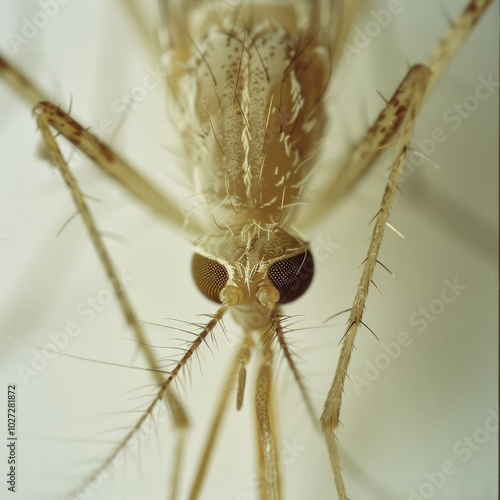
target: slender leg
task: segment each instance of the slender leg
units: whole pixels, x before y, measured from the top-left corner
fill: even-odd
[[[298,225],[305,228],[310,224],[316,224],[359,182],[374,165],[380,153],[393,143],[396,136],[399,132],[401,123],[397,115],[398,109],[392,98],[363,138],[353,149],[347,161],[341,166],[337,175],[329,182],[316,199],[312,210],[301,215]],[[472,0],[453,24],[449,31],[433,52],[426,64],[433,73],[426,94],[430,91],[444,74],[451,60],[461,48],[473,28],[493,0]]]
[[[201,492],[208,468],[209,462],[218,436],[221,428],[222,421],[228,405],[229,398],[232,393],[231,388],[235,381],[236,375],[241,370],[241,362],[247,355],[248,348],[243,345],[236,355],[232,363],[228,374],[225,380],[225,386],[221,392],[215,413],[210,427],[207,441],[205,446],[191,491],[189,495],[190,500],[194,500],[198,498]]]
[[[311,399],[307,390],[303,379],[295,363],[293,356],[286,339],[284,330],[279,318],[278,309],[275,302],[273,302],[268,294],[263,294],[262,296],[268,310],[269,318],[272,328],[265,334],[266,336],[272,335],[276,337],[277,342],[294,377],[312,422],[317,426],[317,418]],[[266,338],[265,343],[272,339]]]
[[[356,165],[350,160],[349,165],[345,165],[337,179],[341,178],[341,187],[332,193],[334,200],[346,193],[359,178],[363,169],[369,167],[378,154],[377,148],[387,147],[389,138],[391,142],[398,136],[396,159],[392,168],[376,220],[361,278],[348,321],[348,327],[343,339],[341,352],[334,379],[326,400],[321,418],[321,423],[326,440],[339,497],[342,500],[348,500],[342,476],[335,435],[335,431],[338,426],[344,385],[357,331],[362,323],[363,313],[385,228],[388,223],[390,209],[395,193],[415,121],[423,101],[431,86],[435,85],[452,57],[464,42],[466,37],[487,7],[492,2],[486,1],[473,1],[467,6],[434,52],[429,61],[430,70],[424,66],[416,66],[412,68],[365,138],[356,149],[356,158],[363,167],[356,171]],[[373,140],[377,147],[371,148],[367,138]],[[386,130],[384,134],[380,134],[382,123]],[[387,122],[387,116],[392,118]]]
[[[261,488],[266,492],[262,492],[267,500],[279,500],[279,481],[275,443],[271,422],[269,409],[270,401],[272,378],[272,367],[273,355],[269,343],[263,352],[263,359],[257,376],[256,401],[256,412],[260,445],[260,458],[259,462],[260,476],[262,481]]]
[[[82,194],[61,153],[54,137],[50,129],[50,116],[45,113],[46,109],[57,113],[58,109],[48,103],[42,103],[34,109],[38,124],[45,141],[51,153],[55,164],[60,170],[64,180],[71,192],[74,201],[79,213],[83,219],[92,242],[97,252],[115,292],[128,325],[134,333],[140,347],[150,366],[158,370],[158,364],[152,350],[149,346],[143,330],[138,321],[128,298],[118,279],[114,267],[106,249],[103,244],[92,215],[87,206]],[[180,430],[177,447],[177,464],[179,464],[182,453],[183,434],[188,421],[180,402],[159,372],[154,372],[159,389],[156,397],[151,405],[133,429],[134,434],[142,425],[143,421],[151,415],[155,403],[165,397],[167,403],[173,416],[175,424]],[[107,466],[113,458],[104,461],[103,468]],[[60,127],[64,129],[64,123],[61,119]],[[123,449],[123,442],[117,449]],[[175,476],[172,483],[176,484]],[[175,492],[175,485],[171,491]],[[116,451],[112,456],[116,456]],[[174,470],[178,469],[177,465]]]
[[[152,350],[149,346],[142,328],[138,321],[128,298],[118,278],[117,273],[102,240],[94,220],[86,205],[82,194],[75,180],[71,174],[49,127],[54,127],[58,132],[78,147],[93,160],[97,166],[120,183],[126,190],[179,228],[184,224],[184,217],[177,207],[169,201],[151,184],[139,174],[112,150],[60,109],[49,102],[43,93],[27,78],[20,73],[5,59],[0,56],[0,77],[21,97],[32,107],[45,141],[55,162],[71,192],[79,214],[82,216],[93,244],[115,292],[128,325],[133,331],[140,347],[150,367],[157,369],[158,364]],[[185,411],[173,390],[169,388],[163,393],[176,429],[175,457],[173,469],[169,476],[169,496],[173,500],[178,496],[178,484],[188,421]],[[166,380],[159,371],[154,373],[156,383],[160,387]]]
[[[176,227],[182,228],[184,223],[184,216],[175,204],[170,201],[115,152],[66,113],[53,104],[45,100],[39,101],[38,99],[45,99],[42,93],[26,78],[19,73],[5,59],[0,56],[0,75],[8,83],[30,104],[36,103],[34,114],[49,126],[53,128],[71,142],[90,158],[102,171],[122,185],[127,191]]]
[[[206,342],[207,337],[212,333],[215,327],[219,324],[226,313],[230,303],[224,303],[216,312],[211,320],[204,326],[202,330],[188,346],[184,354],[176,363],[163,383],[158,386],[156,394],[134,424],[127,433],[105,458],[100,463],[88,477],[84,478],[83,485],[92,483],[99,477],[100,473],[108,467],[116,458],[120,454],[124,451],[132,439],[135,438],[141,429],[148,421],[158,406],[165,397],[169,403],[171,400],[170,396],[173,392],[171,388],[172,383],[186,365],[202,343]],[[77,496],[82,492],[80,490],[70,493]],[[175,408],[172,409],[175,419]],[[177,477],[173,478],[177,481]]]
[[[176,498],[185,433],[188,424],[188,420],[178,398],[169,386],[172,376],[165,380],[158,367],[157,361],[152,350],[148,345],[144,332],[136,317],[129,299],[125,292],[109,255],[103,243],[95,222],[77,183],[61,153],[55,137],[50,129],[53,127],[83,151],[109,174],[115,178],[140,199],[167,217],[173,216],[173,222],[180,226],[183,220],[179,211],[154,188],[105,145],[99,141],[68,115],[52,104],[46,101],[44,95],[27,79],[20,74],[4,59],[0,57],[0,75],[30,104],[43,100],[35,106],[34,111],[41,133],[53,159],[71,193],[78,211],[84,222],[90,237],[113,288],[127,322],[134,334],[149,366],[158,371],[153,371],[158,388],[157,394],[153,401],[130,432],[110,456],[94,472],[88,481],[92,481],[118,454],[152,414],[154,408],[158,402],[165,398],[173,418],[175,427],[179,430],[177,438],[174,472],[171,481],[170,495],[172,499]],[[190,356],[194,350],[187,352]],[[178,365],[177,373],[182,365]]]
[[[431,74],[428,68],[424,66],[416,66],[411,69],[390,101],[397,110],[395,115],[401,117],[401,135],[397,144],[397,151],[396,156],[376,220],[361,278],[350,314],[347,331],[344,337],[340,356],[334,379],[326,400],[321,418],[321,424],[326,437],[331,462],[337,486],[338,495],[341,500],[347,500],[346,490],[342,479],[338,453],[335,441],[335,430],[338,426],[343,390],[356,335],[361,324],[370,285],[377,262],[380,247],[399,179],[417,115],[422,103]]]

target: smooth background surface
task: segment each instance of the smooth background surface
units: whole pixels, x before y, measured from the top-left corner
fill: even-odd
[[[404,241],[389,231],[380,258],[398,277],[397,282],[379,268],[375,279],[383,295],[372,289],[365,318],[380,340],[365,331],[358,338],[345,396],[339,440],[347,456],[344,463],[348,490],[352,499],[412,499],[410,489],[431,495],[420,498],[464,500],[497,498],[497,434],[479,431],[497,404],[497,191],[498,89],[455,130],[443,119],[445,112],[474,93],[480,76],[498,81],[497,2],[475,31],[465,49],[425,107],[414,137],[422,142],[438,126],[449,136],[402,184],[391,221],[405,236]],[[58,238],[56,234],[75,209],[62,183],[36,152],[41,140],[28,108],[0,83],[1,267],[1,332],[41,347],[73,320],[82,330],[63,352],[115,363],[142,365],[114,300],[87,323],[87,299],[107,300],[109,287],[80,221],[75,219]],[[31,347],[0,338],[2,395],[8,383],[18,383],[19,499],[62,499],[126,431],[153,389],[149,374],[57,356],[24,383],[18,369],[31,366],[36,354]],[[66,109],[71,101],[74,115],[83,123],[96,128],[103,118],[117,124],[122,117],[111,105],[133,89],[156,62],[147,60],[134,28],[116,2],[72,0],[18,52],[13,52],[8,36],[21,30],[24,15],[31,19],[41,6],[36,2],[4,1],[0,33],[1,49]],[[85,192],[103,203],[92,203],[101,230],[117,235],[106,242],[118,267],[132,277],[127,288],[141,320],[179,325],[163,318],[200,321],[197,315],[214,313],[214,306],[198,294],[190,277],[191,243],[125,196],[83,159],[75,168]],[[285,312],[302,317],[290,337],[319,413],[334,372],[345,320],[338,318],[327,329],[305,329],[350,306],[370,233],[369,221],[377,211],[390,157],[342,205],[316,228],[301,228],[318,248],[334,241],[334,253],[317,261],[318,273],[309,293]],[[446,15],[456,15],[458,2],[400,2],[403,8],[357,58],[340,68],[330,92],[334,124],[321,166],[330,170],[346,143],[366,128],[383,105],[376,90],[389,97],[411,63],[422,62],[447,28]],[[335,498],[327,455],[321,437],[314,431],[283,361],[276,374],[285,499]],[[167,188],[179,177],[176,157],[167,150],[175,145],[165,110],[163,89],[159,87],[140,102],[111,142],[130,160]],[[185,499],[238,330],[230,321],[226,322],[227,338],[220,329],[216,330],[217,343],[203,349],[178,387],[193,422],[180,498]],[[258,499],[254,470],[254,434],[252,388],[250,384],[242,413],[231,409],[201,499]],[[164,422],[95,490],[90,498],[165,498],[173,443],[170,422]],[[422,329],[414,325],[421,308],[440,298],[445,280],[456,281],[468,288]],[[413,342],[377,374],[366,371],[404,330]],[[183,333],[150,327],[149,334],[159,357],[170,355]],[[422,485],[449,460],[457,471],[432,490]],[[455,451],[458,442],[469,436],[481,437],[469,459]],[[373,10],[386,9],[386,2],[375,2]],[[355,24],[363,30],[371,15]],[[355,387],[361,377],[368,385]]]

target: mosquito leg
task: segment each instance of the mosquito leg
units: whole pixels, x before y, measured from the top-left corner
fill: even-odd
[[[309,224],[318,223],[340,199],[344,197],[364,176],[371,168],[382,151],[393,143],[394,137],[399,133],[400,121],[397,116],[398,104],[391,99],[361,141],[355,146],[348,159],[341,167],[337,175],[329,182],[316,199],[313,210],[302,215],[297,225],[304,227]],[[472,0],[464,9],[455,21],[448,32],[435,49],[426,64],[433,72],[427,92],[436,84],[445,72],[450,61],[460,49],[466,40],[470,32],[492,2],[492,0]]]
[[[47,135],[52,137],[49,127],[53,127],[57,131],[95,162],[102,171],[120,183],[126,190],[180,229],[184,221],[184,217],[178,208],[168,200],[151,184],[134,169],[127,164],[118,154],[114,152],[106,145],[85,129],[69,115],[53,104],[45,101],[38,104],[33,111],[40,125],[46,123],[44,135],[46,140],[50,145]]]
[[[70,190],[75,204],[84,222],[93,245],[96,250],[115,292],[128,325],[133,331],[147,359],[149,366],[157,368],[156,360],[152,352],[146,345],[146,338],[141,327],[137,321],[130,302],[117,276],[115,268],[99,234],[94,218],[89,210],[77,183],[61,153],[55,138],[50,129],[51,119],[54,113],[59,117],[58,128],[64,130],[66,126],[64,120],[66,118],[72,120],[67,115],[49,103],[45,102],[38,105],[34,111],[40,129],[45,142],[51,153],[55,165],[59,169],[66,184]],[[158,380],[159,384],[164,380]]]
[[[186,413],[179,401],[173,390],[169,389],[165,393],[165,397],[173,419],[176,437],[174,457],[174,464],[169,479],[171,483],[170,489],[167,485],[167,491],[169,491],[169,496],[170,500],[176,500],[178,497],[179,485],[185,448],[186,439],[189,423]]]
[[[0,57],[0,76],[22,97],[31,105],[36,104],[33,112],[40,120],[56,130],[85,154],[105,173],[123,186],[127,191],[179,229],[183,227],[184,221],[184,216],[177,206],[166,198],[148,181],[115,152],[66,113],[53,104],[47,101],[45,97],[27,78],[22,75],[4,58]],[[48,127],[46,135],[50,133]]]
[[[285,337],[285,333],[279,317],[279,310],[272,298],[272,294],[265,289],[263,289],[261,296],[262,303],[266,306],[272,328],[266,333],[266,337],[275,336],[275,337],[296,382],[310,417],[315,426],[317,426],[317,417],[311,400],[303,379],[295,363],[292,352]],[[265,338],[264,341],[269,341],[269,338]]]
[[[451,61],[461,49],[463,45],[479,20],[494,0],[471,0],[455,20],[449,30],[432,52],[426,64],[431,70],[433,74],[427,90],[427,95],[431,91],[445,73]]]
[[[349,317],[347,330],[343,340],[341,352],[334,379],[326,400],[321,418],[322,429],[326,436],[327,444],[340,500],[347,500],[345,488],[342,480],[335,438],[335,430],[339,424],[339,417],[343,390],[356,335],[361,324],[366,301],[376,265],[379,251],[389,216],[391,206],[395,193],[416,118],[421,105],[432,73],[427,67],[421,65],[412,67],[390,101],[397,107],[395,115],[401,123],[396,126],[401,131],[397,144],[396,158],[392,167],[388,181],[376,219],[366,259],[364,265],[361,278]]]
[[[0,54],[0,76],[11,88],[15,93],[25,100],[25,101],[29,106],[33,107],[38,103],[47,100],[45,96],[36,86],[20,73],[5,59]]]
[[[138,322],[130,302],[117,276],[115,268],[98,232],[94,219],[88,208],[76,181],[72,175],[60,151],[56,141],[50,129],[50,117],[43,111],[49,103],[42,103],[35,108],[37,122],[55,164],[59,169],[66,184],[70,190],[75,204],[84,222],[90,237],[113,288],[127,323],[133,332],[149,366],[158,370],[157,362],[152,350],[148,345],[146,337],[142,328]],[[165,398],[172,414],[175,426],[183,431],[187,425],[187,418],[180,402],[169,387],[164,393]],[[158,372],[153,372],[158,386],[162,387],[165,381],[162,375]],[[179,449],[183,441],[182,432],[181,432],[178,443],[178,452],[177,457],[179,461],[182,453]],[[54,111],[58,110],[51,105],[47,109]],[[64,128],[64,124],[61,120],[60,128]]]
[[[231,303],[227,301],[222,304],[213,316],[213,317],[203,328],[196,338],[189,345],[184,354],[175,365],[167,377],[159,387],[156,394],[142,414],[128,432],[94,471],[94,472],[84,479],[84,485],[91,483],[96,480],[102,470],[106,469],[127,446],[145,424],[151,417],[161,401],[166,398],[170,402],[169,394],[172,394],[171,385],[176,378],[200,346],[213,331],[216,326],[220,323]],[[79,492],[71,492],[78,497]],[[177,466],[173,468],[176,470]]]
[[[105,146],[62,111],[46,101],[46,97],[34,84],[21,74],[5,59],[0,56],[0,76],[20,96],[31,106],[36,105],[34,111],[45,142],[51,153],[54,162],[70,190],[79,212],[83,219],[88,232],[114,290],[127,323],[134,333],[149,366],[154,369],[158,368],[153,352],[147,345],[145,335],[136,318],[129,300],[123,289],[111,260],[103,244],[94,220],[85,202],[82,194],[66,163],[50,130],[51,117],[58,116],[59,131],[63,134],[70,134],[76,142],[85,141],[87,148],[94,147],[94,152],[88,155],[97,161],[103,158],[108,162],[115,162],[114,168],[126,167],[122,171],[128,179],[121,183],[126,185],[139,179],[139,188],[135,194],[150,205],[146,198],[156,191],[157,212],[162,204],[164,214],[171,212],[168,202],[154,189],[150,191],[147,187],[152,187]],[[174,469],[179,471],[185,432],[188,422],[185,412],[177,397],[169,388],[164,394],[174,422],[174,427],[178,430],[176,450],[176,465]],[[154,373],[156,382],[160,387],[165,381],[159,370]],[[174,475],[173,481],[172,498],[175,498],[175,489],[176,479]],[[115,178],[120,178],[120,174],[111,171]]]
[[[242,360],[246,359],[249,355],[249,348],[244,345],[249,343],[245,341],[243,346],[239,350],[232,363],[228,374],[226,378],[225,387],[221,393],[213,419],[210,427],[207,441],[199,464],[194,482],[189,497],[190,500],[195,500],[199,497],[207,471],[209,462],[221,427],[223,417],[226,411],[229,398],[232,393],[230,389],[231,385],[234,385],[235,379],[241,368]],[[246,335],[248,341],[250,335]]]
[[[260,443],[259,463],[260,475],[262,481],[261,486],[261,495],[267,500],[279,500],[279,483],[275,444],[269,411],[270,403],[272,376],[272,369],[273,353],[268,343],[263,353],[263,359],[257,375],[257,385],[255,397],[258,432]]]

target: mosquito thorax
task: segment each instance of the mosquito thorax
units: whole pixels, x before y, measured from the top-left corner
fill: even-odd
[[[284,304],[296,300],[305,292],[311,283],[314,272],[314,260],[307,243],[280,227],[262,228],[254,224],[224,229],[218,228],[197,242],[192,262],[192,271],[194,280],[198,288],[206,297],[215,302],[222,303],[221,293],[231,293],[232,306],[235,300],[234,289],[240,292],[238,302],[240,306],[251,305],[267,306],[262,302],[269,300],[278,304]]]

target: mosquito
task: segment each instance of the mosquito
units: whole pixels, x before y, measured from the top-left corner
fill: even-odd
[[[459,306],[472,282],[450,267],[423,294],[414,297],[398,321],[392,311],[400,298],[386,296],[396,258],[378,255],[383,230],[397,239],[403,219],[386,221],[401,176],[403,190],[420,176],[412,171],[416,162],[444,166],[434,155],[443,135],[417,136],[419,147],[410,141],[421,106],[447,67],[448,61],[490,2],[471,2],[461,15],[454,6],[455,28],[429,59],[419,56],[429,67],[401,64],[400,82],[385,83],[380,101],[372,120],[353,124],[355,138],[339,153],[320,155],[328,134],[327,118],[349,128],[349,118],[333,117],[333,109],[345,108],[335,91],[348,91],[339,75],[376,40],[388,19],[396,23],[401,12],[391,13],[383,1],[357,19],[354,2],[196,2],[160,3],[161,46],[155,45],[147,15],[133,2],[118,3],[104,19],[122,22],[139,42],[127,52],[130,74],[121,60],[92,61],[96,71],[124,72],[123,92],[102,88],[87,122],[76,93],[62,105],[36,89],[36,70],[25,77],[5,61],[1,75],[32,104],[43,141],[39,149],[42,163],[55,162],[59,171],[25,159],[34,167],[13,174],[22,196],[41,190],[58,213],[20,210],[35,232],[50,218],[42,239],[61,230],[55,251],[53,242],[39,254],[23,231],[5,229],[5,248],[31,264],[29,273],[14,275],[9,299],[9,318],[27,317],[21,330],[6,322],[4,330],[26,342],[6,373],[19,377],[28,411],[36,416],[38,431],[24,451],[34,457],[27,466],[43,470],[33,487],[39,498],[264,498],[411,498],[451,453],[456,441],[487,419],[491,397],[487,390],[467,424],[449,429],[449,448],[437,454],[439,464],[415,453],[418,473],[409,475],[409,459],[396,458],[407,447],[390,435],[375,441],[387,418],[395,426],[384,376],[397,378],[399,356],[419,352],[419,371],[427,369],[417,335],[428,334],[447,312],[420,312],[442,296]],[[381,155],[386,168],[366,173],[380,189],[369,193],[374,203],[356,219],[363,230],[358,240],[363,279],[353,306],[356,284],[352,277],[327,282],[320,276],[321,313],[315,306],[313,274],[318,275],[345,251],[326,217],[334,203],[350,219],[364,187],[357,180]],[[73,5],[32,3],[18,18],[17,47],[21,52],[71,19],[87,19],[90,4],[75,1]],[[163,220],[196,247],[191,265],[197,286],[205,298],[191,300],[186,278],[175,273],[190,246],[163,234]],[[128,124],[159,110],[161,89],[168,90],[172,127],[150,134]],[[170,164],[151,184],[149,168],[137,171],[126,165],[159,164],[149,145],[164,142],[162,135],[180,137],[167,145]],[[487,69],[458,100],[460,105],[483,81],[485,101],[499,98]],[[319,318],[331,318],[324,327],[307,329],[297,322],[302,302]],[[467,126],[467,120],[449,103],[445,133],[451,137],[454,123]],[[119,45],[129,34],[116,37],[85,37],[90,49],[101,50],[101,42]],[[450,473],[449,499],[462,491],[463,483]],[[119,184],[86,167],[86,154]],[[77,204],[76,220],[68,220],[75,209],[65,202],[64,181]],[[85,230],[89,232],[109,281],[90,252]],[[146,65],[136,62],[143,47],[156,46]],[[60,252],[55,269],[43,266],[47,252]],[[132,152],[120,135],[141,143],[140,151]],[[412,261],[405,245],[398,246],[401,262]],[[381,465],[389,454],[399,473]],[[64,35],[70,44],[82,44],[72,31]],[[321,383],[311,384],[321,359]],[[434,404],[421,395],[426,416]],[[64,291],[79,282],[77,297]],[[369,314],[372,307],[382,312],[384,321]],[[398,394],[413,392],[400,382]],[[93,74],[77,69],[74,79]],[[393,324],[390,338],[385,337],[388,320]],[[19,65],[28,68],[32,61],[20,58]],[[415,433],[412,425],[403,428],[411,438]],[[164,284],[154,284],[165,268]],[[375,297],[380,280],[384,297]],[[433,429],[434,419],[418,437]],[[367,441],[364,458],[357,451]],[[363,317],[368,289],[371,300]],[[379,206],[385,188],[387,205]],[[381,404],[387,409],[377,414],[374,407]],[[357,350],[349,366],[354,340]],[[374,356],[363,358],[365,346]],[[192,317],[201,310],[209,315]]]

